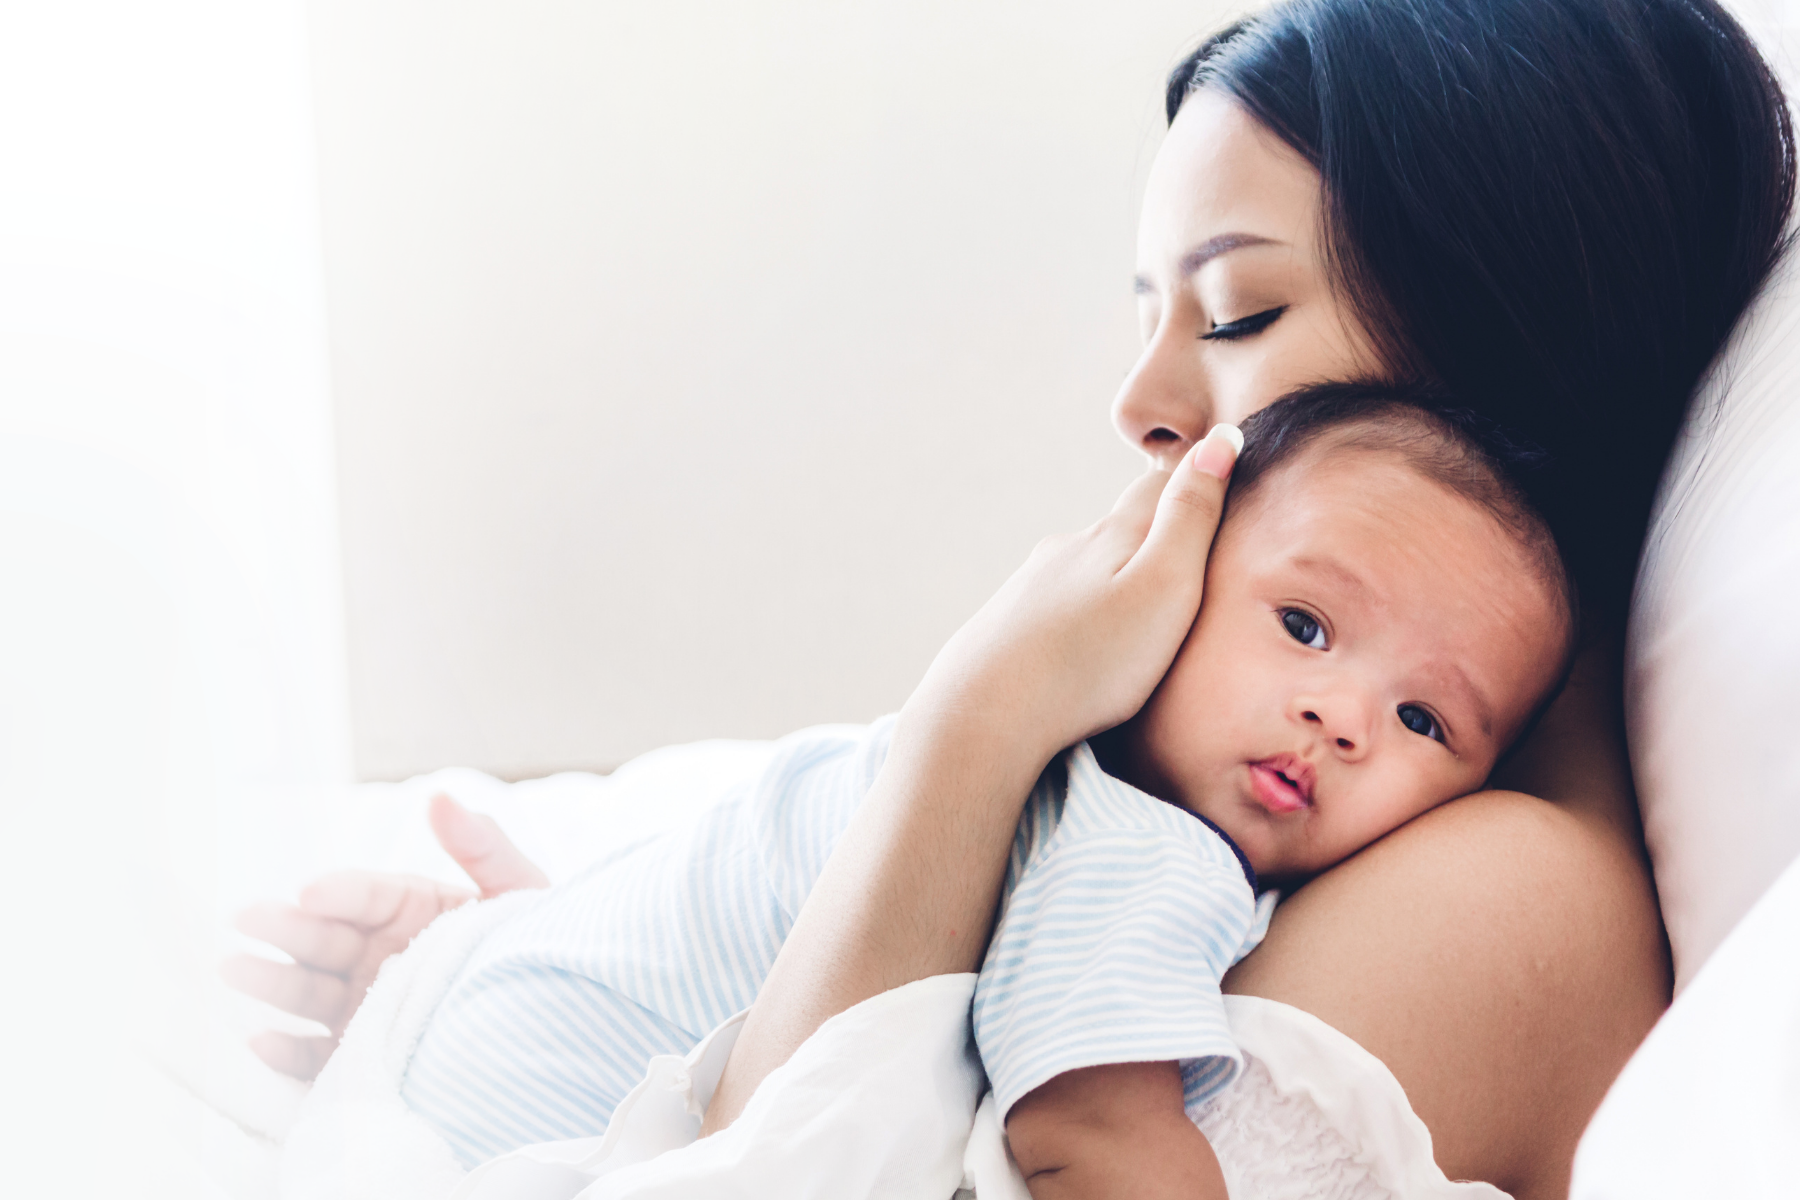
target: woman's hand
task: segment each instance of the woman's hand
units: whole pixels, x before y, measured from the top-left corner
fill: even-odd
[[[1130,485],[1107,517],[1083,531],[1046,538],[1000,590],[945,646],[904,708],[905,722],[930,728],[946,721],[988,729],[1041,765],[1062,749],[1128,719],[1142,706],[1173,660],[1200,607],[1206,558],[1222,512],[1225,484],[1243,440],[1235,427],[1221,424],[1191,450],[1173,471],[1152,470]]]
[[[1142,706],[1178,650],[1200,606],[1206,559],[1223,508],[1224,488],[1242,438],[1232,427],[1217,427],[1171,472],[1153,471],[1132,485],[1109,516],[1081,534],[1049,539],[942,651],[901,713],[886,761],[803,906],[750,1012],[703,1122],[703,1136],[731,1124],[758,1084],[826,1020],[862,1001],[917,979],[976,969],[984,950],[1023,802],[1044,766],[1062,748],[1126,719]]]
[[[327,875],[301,891],[298,906],[265,904],[246,909],[237,919],[238,929],[287,953],[294,961],[290,966],[250,955],[233,955],[220,965],[227,984],[257,999],[325,1026],[328,1036],[303,1038],[268,1029],[251,1038],[251,1048],[274,1069],[304,1080],[314,1079],[333,1051],[381,966],[438,916],[476,897],[476,893],[417,876],[351,871]],[[548,879],[520,853],[490,817],[472,813],[440,794],[430,802],[429,820],[439,843],[470,876],[483,899],[518,889],[548,887]]]

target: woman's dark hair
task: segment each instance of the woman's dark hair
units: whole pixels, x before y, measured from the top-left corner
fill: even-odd
[[[1327,263],[1396,377],[1438,384],[1489,422],[1489,435],[1516,450],[1507,467],[1556,534],[1590,616],[1621,622],[1660,474],[1699,379],[1782,252],[1796,174],[1790,117],[1779,85],[1746,34],[1713,0],[1290,0],[1207,39],[1169,78],[1168,119],[1197,86],[1224,91],[1317,168],[1324,182]]]

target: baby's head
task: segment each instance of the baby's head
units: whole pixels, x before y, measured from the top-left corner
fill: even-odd
[[[1202,609],[1181,651],[1146,707],[1117,734],[1117,769],[1147,790],[1206,817],[1233,838],[1260,874],[1275,879],[1302,878],[1324,869],[1434,806],[1477,789],[1563,678],[1575,638],[1572,594],[1552,537],[1478,443],[1449,419],[1409,404],[1400,392],[1335,384],[1288,398],[1251,417],[1209,565]]]

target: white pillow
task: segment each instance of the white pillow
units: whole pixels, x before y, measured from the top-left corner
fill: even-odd
[[[1790,868],[1738,925],[1629,1062],[1585,1132],[1575,1159],[1571,1200],[1690,1200],[1697,1197],[1767,1200],[1799,1194],[1800,1055],[1800,957],[1793,952],[1800,939],[1800,863]]]
[[[1786,260],[1744,319],[1698,395],[1663,485],[1637,586],[1627,651],[1626,713],[1633,768],[1660,900],[1674,955],[1677,991],[1683,988],[1735,924],[1800,852],[1800,511],[1800,254]]]

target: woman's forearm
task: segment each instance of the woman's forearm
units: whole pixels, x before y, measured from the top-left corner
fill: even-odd
[[[917,978],[976,970],[986,946],[1021,806],[1049,756],[1040,749],[1023,748],[975,719],[948,729],[946,721],[903,713],[881,774],[823,870],[758,995],[706,1117],[703,1135],[731,1124],[759,1082],[832,1015]]]

